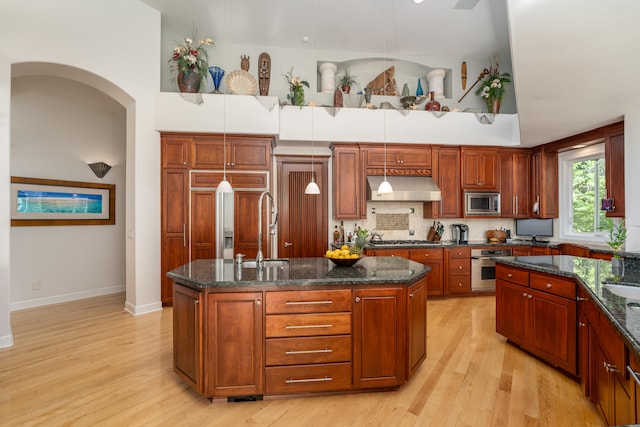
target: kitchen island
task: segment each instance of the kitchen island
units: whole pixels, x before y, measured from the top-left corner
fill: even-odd
[[[265,396],[305,393],[332,393],[396,389],[406,382],[426,357],[426,292],[425,279],[430,267],[399,257],[365,257],[351,267],[337,267],[327,258],[296,258],[266,262],[260,269],[250,262],[239,265],[229,260],[196,260],[166,274],[173,279],[174,371],[196,391],[207,398],[227,398],[231,400],[261,399]]]
[[[609,425],[638,424],[640,420],[640,273],[638,258],[626,258],[624,275],[618,278],[612,274],[611,261],[563,255],[565,256],[532,256],[496,258],[496,330],[514,344],[564,371],[580,381],[585,395],[598,404]]]

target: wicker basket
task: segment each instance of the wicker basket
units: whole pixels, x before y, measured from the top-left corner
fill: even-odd
[[[488,230],[486,234],[487,238],[487,240],[491,243],[505,242],[506,240],[507,235],[505,231],[499,230]]]

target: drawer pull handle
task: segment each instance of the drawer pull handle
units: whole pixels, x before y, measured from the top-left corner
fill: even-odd
[[[300,379],[290,379],[284,381],[288,384],[297,383],[321,382],[331,381],[334,379],[331,377],[326,377],[322,378],[318,378]]]
[[[552,285],[551,283],[547,283],[546,286],[547,289],[549,289],[553,286]]]
[[[578,322],[579,327],[585,327],[586,325],[586,324],[582,322]]]
[[[463,266],[458,266],[458,269],[461,270],[463,269]]]
[[[317,325],[289,325],[285,326],[285,329],[300,329],[319,328],[330,328],[334,326],[331,324],[319,324]]]
[[[331,304],[334,302],[331,300],[323,300],[321,301],[288,301],[284,304],[287,305],[314,305],[327,304]]]
[[[510,273],[508,273],[507,276],[509,278],[513,277],[514,276]]]
[[[587,298],[578,297],[575,299],[579,302],[580,301],[586,301],[589,299]]]
[[[332,353],[332,349],[320,349],[318,350],[301,350],[293,351],[295,350],[286,351],[285,354],[288,355],[306,354],[327,353]]]
[[[522,295],[523,297],[527,297],[527,293],[523,293]]]
[[[616,373],[620,371],[619,370],[616,365],[607,363],[608,362],[603,362],[603,365],[606,372],[612,372]]]
[[[530,299],[532,298],[532,295],[528,294],[530,295],[527,295],[527,298]]]

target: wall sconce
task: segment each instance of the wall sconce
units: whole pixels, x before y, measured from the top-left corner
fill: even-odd
[[[98,178],[103,178],[111,168],[111,166],[103,162],[98,162],[89,164],[88,165]]]

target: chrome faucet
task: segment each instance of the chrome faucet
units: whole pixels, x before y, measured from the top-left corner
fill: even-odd
[[[262,204],[264,196],[268,196],[271,201],[273,221],[269,226],[271,235],[275,235],[275,229],[277,222],[277,214],[275,210],[274,202],[273,198],[267,189],[261,193],[259,198],[258,205],[258,249],[256,257],[256,267],[261,268],[263,264],[264,259],[262,251],[262,239],[263,241],[262,232]]]

